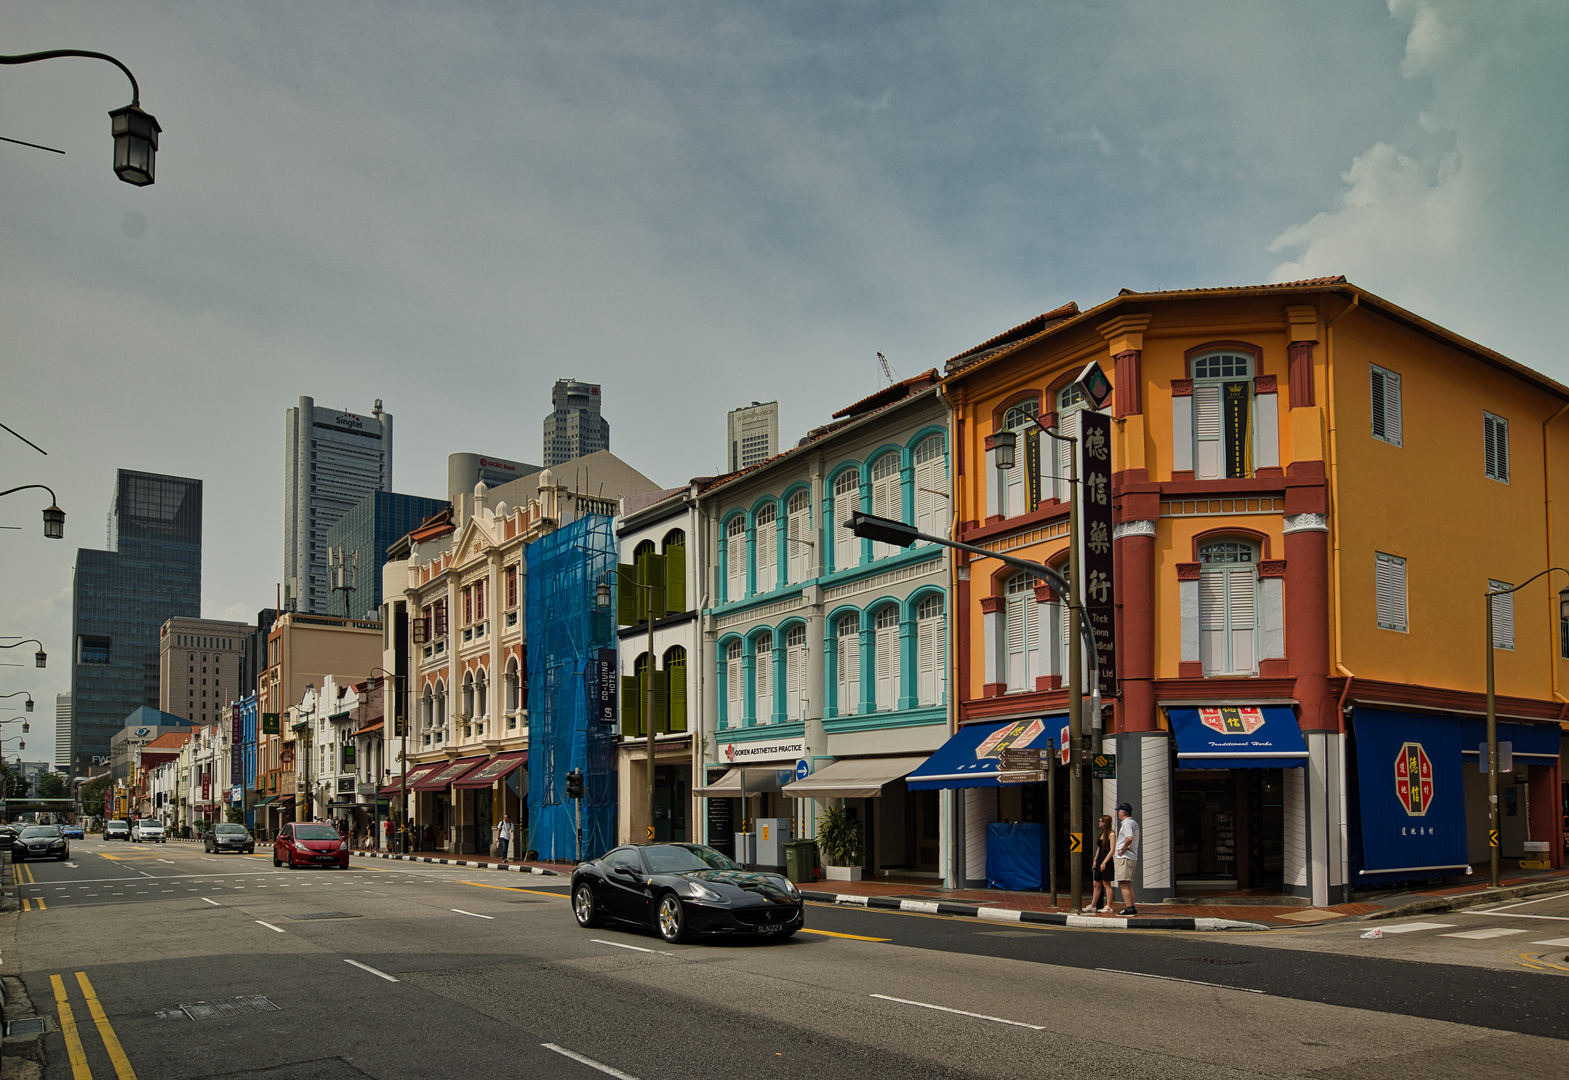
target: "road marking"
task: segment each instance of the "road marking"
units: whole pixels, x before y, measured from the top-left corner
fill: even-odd
[[[858,935],[820,930],[802,927],[798,932],[830,937],[880,943],[888,943],[891,939]]]
[[[1468,911],[1456,912],[1456,914],[1490,917],[1496,915],[1508,918],[1519,918],[1555,921],[1569,921],[1569,916],[1553,916],[1528,913],[1522,913],[1488,910],[1490,911]]]
[[[873,998],[910,1005],[943,1012],[971,1017],[1012,1026],[1016,1026],[1036,1030],[1045,1030],[1045,1027],[1012,1020],[948,1007],[934,1004],[926,1003],[879,994],[871,994]]]
[[[1569,892],[1543,896],[1524,901],[1486,909],[1478,909],[1474,911],[1462,912],[1466,914],[1488,914],[1505,911],[1518,907],[1569,897]]]
[[[471,912],[461,909],[449,909],[453,912],[488,920],[494,920],[496,917]]]
[[[279,933],[286,933],[284,929],[270,923],[260,920],[254,920],[260,925]]]
[[[45,901],[41,896],[35,900],[38,910],[42,911],[47,909]]]
[[[202,901],[207,903],[213,906],[224,906],[219,903],[208,898],[204,897],[199,897]]]
[[[119,1080],[137,1080],[135,1072],[129,1062],[114,1030],[111,1025],[85,972],[77,971],[75,976],[88,1004],[89,1011],[96,1025]]]
[[[500,889],[506,891],[529,893],[539,895],[550,896],[558,898],[569,898],[569,892],[558,892],[496,885],[466,881],[454,881],[450,883],[469,885],[475,887],[494,889]]]
[[[601,939],[590,939],[592,942],[620,948],[628,950],[652,954],[672,956],[676,954],[628,944]]]
[[[542,1047],[581,1063],[619,1080],[638,1080],[629,1074],[575,1052],[551,1043],[543,1043]]]
[[[153,878],[156,876],[149,873],[142,871],[136,871],[143,876],[149,878]]]
[[[1446,929],[1451,928],[1457,924],[1450,924],[1431,922],[1416,922],[1391,926],[1380,927],[1385,935],[1435,929]],[[1361,928],[1357,928],[1359,933]]]
[[[345,963],[365,971],[385,980],[391,982],[399,982],[399,979],[375,968],[352,959],[345,958]]]
[[[61,1028],[67,1047],[74,1080],[91,1080],[91,1073],[77,1028],[62,977],[57,974],[50,977],[56,1000]]]
[[[1549,946],[1550,947],[1569,947],[1569,937],[1565,937],[1533,942],[1532,944]]]
[[[1145,978],[1210,987],[1257,994],[1266,994],[1266,991],[1250,988],[1154,974],[1116,969],[1096,968],[1097,971],[1135,976]]]
[[[24,897],[22,899],[22,912],[31,912],[31,902],[28,898]]]
[[[1525,929],[1497,927],[1493,927],[1472,931],[1438,935],[1453,938],[1471,940],[1481,940],[1526,933]]]

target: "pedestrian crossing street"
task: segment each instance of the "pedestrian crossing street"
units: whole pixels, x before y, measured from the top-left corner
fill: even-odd
[[[1480,941],[1530,935],[1533,931],[1529,928],[1505,926],[1489,926],[1473,929],[1457,929],[1463,924],[1443,922],[1412,922],[1379,926],[1384,936],[1429,932],[1430,936],[1463,940]],[[1569,948],[1569,937],[1557,937],[1548,939],[1522,942],[1540,946]],[[1436,934],[1430,934],[1434,931],[1444,931]]]
[[[191,877],[162,877],[139,879],[115,878],[66,883],[24,883],[21,887],[25,911],[44,911],[75,902],[101,903],[121,901],[171,899],[192,896],[242,895],[287,890],[312,891],[422,884],[429,886],[432,878],[422,874],[390,872],[350,872],[327,870],[318,872],[269,873]]]

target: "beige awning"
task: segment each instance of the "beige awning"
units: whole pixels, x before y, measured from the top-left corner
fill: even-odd
[[[789,783],[782,790],[785,795],[794,798],[869,798],[881,796],[884,785],[906,776],[925,762],[927,755],[907,757],[867,758],[842,759],[831,763],[806,778]]]
[[[692,795],[709,798],[737,798],[762,793],[779,792],[792,773],[790,768],[765,768],[750,766],[746,767],[731,767],[721,778],[707,785],[693,788]]]

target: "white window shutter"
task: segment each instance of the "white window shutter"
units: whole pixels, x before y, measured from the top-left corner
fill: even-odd
[[[853,715],[859,711],[860,693],[860,667],[859,634],[854,631],[846,632],[841,630],[838,640],[839,690],[838,715]]]
[[[946,698],[946,613],[930,621],[933,631],[932,635],[934,643],[933,650],[934,692],[929,704],[936,705],[944,703]]]
[[[1006,602],[1006,617],[1007,685],[1010,692],[1025,689],[1026,665],[1026,597],[1020,593],[1009,597]]]
[[[1394,445],[1402,445],[1401,402],[1401,380],[1398,373],[1374,366],[1371,370],[1372,416],[1373,435]]]
[[[1195,449],[1195,478],[1200,480],[1217,479],[1225,477],[1225,464],[1223,450],[1223,429],[1221,399],[1221,386],[1217,384],[1194,385],[1193,398]]]
[[[1059,501],[1066,502],[1073,497],[1072,488],[1069,478],[1073,473],[1072,455],[1077,444],[1051,439],[1041,436],[1056,447],[1054,455],[1042,454],[1042,467],[1047,468],[1047,457],[1056,462],[1053,471],[1056,477],[1041,485],[1043,492],[1052,492]],[[1081,408],[1059,416],[1057,429],[1062,435],[1076,439],[1081,428],[1080,419]]]
[[[760,649],[755,655],[754,664],[754,681],[756,692],[755,718],[758,723],[769,723],[773,712],[773,696],[772,677],[773,657],[772,648],[765,650]]]
[[[793,499],[787,526],[789,539],[787,555],[789,579],[792,584],[804,581],[812,575],[811,555],[812,551],[810,529],[810,498],[804,498],[798,503]]]
[[[917,703],[922,706],[936,704],[935,660],[936,640],[935,630],[938,620],[922,620],[917,627]]]
[[[737,516],[729,527],[726,552],[727,566],[727,587],[726,600],[733,601],[744,598],[747,566],[746,547],[746,535],[744,519]]]
[[[845,525],[852,513],[860,509],[858,484],[853,473],[842,475],[835,487],[833,520],[832,524],[835,556],[835,570],[842,570],[858,565],[859,560],[860,540]]]
[[[732,659],[727,662],[726,676],[727,682],[727,721],[730,726],[740,726],[743,718],[742,700],[743,692],[742,662],[738,659]]]
[[[1497,649],[1513,650],[1515,646],[1513,619],[1513,593],[1502,593],[1491,598],[1493,614],[1493,647]],[[1497,592],[1512,587],[1505,582],[1490,581],[1489,586],[1491,590]]]
[[[1225,609],[1226,595],[1225,573],[1221,571],[1206,571],[1201,573],[1199,583],[1199,615],[1200,657],[1204,675],[1222,673],[1227,670],[1226,627]]]
[[[771,515],[765,520],[760,520],[757,526],[756,547],[757,552],[756,587],[759,593],[772,592],[776,586],[776,568],[777,528],[776,519]]]
[[[804,672],[804,649],[800,646],[789,646],[786,653],[786,719],[792,721],[802,719],[801,700],[801,691]]]
[[[876,712],[891,711],[896,707],[896,692],[898,673],[897,651],[898,645],[898,627],[879,629],[876,633],[876,649],[875,664],[877,681],[875,690]]]
[[[1033,692],[1037,685],[1036,681],[1041,672],[1040,625],[1040,612],[1033,589],[1021,595],[1021,615],[1026,625],[1026,649],[1027,657],[1025,691]]]
[[[1407,628],[1407,593],[1405,560],[1394,556],[1376,553],[1375,582],[1377,625],[1381,628],[1405,632]]]
[[[1255,627],[1256,591],[1253,568],[1249,566],[1245,569],[1229,570],[1226,575],[1228,588],[1227,613],[1230,635],[1231,672],[1250,673],[1256,669]]]

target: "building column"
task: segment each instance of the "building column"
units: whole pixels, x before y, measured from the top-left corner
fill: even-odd
[[[1295,679],[1294,693],[1299,705],[1299,723],[1304,731],[1340,731],[1343,725],[1328,691],[1330,660],[1328,614],[1329,597],[1327,516],[1321,512],[1287,513],[1284,519],[1285,577],[1284,588],[1285,627],[1284,635],[1290,675]]]
[[[1128,520],[1116,525],[1113,532],[1116,582],[1118,595],[1117,646],[1122,692],[1122,700],[1117,720],[1119,732],[1145,732],[1158,730],[1153,680],[1155,640],[1154,613],[1156,529],[1154,520]]]

